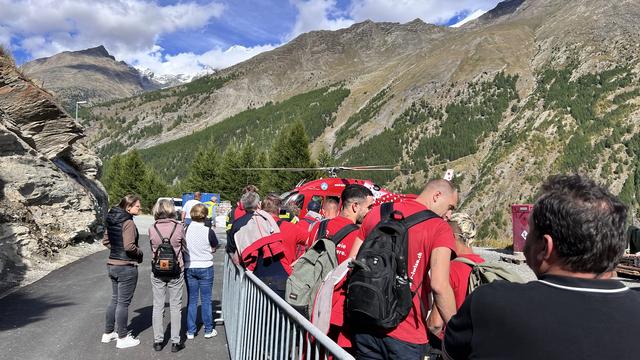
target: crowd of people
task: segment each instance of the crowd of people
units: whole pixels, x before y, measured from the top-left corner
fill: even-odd
[[[269,193],[262,199],[256,186],[248,186],[228,218],[226,251],[234,263],[251,271],[279,296],[293,304],[302,293],[292,290],[291,278],[300,279],[300,259],[317,250],[319,241],[328,241],[334,245],[322,248],[331,252],[332,269],[348,263],[350,269],[334,286],[330,301],[327,335],[357,359],[421,359],[425,357],[451,359],[492,359],[496,358],[545,359],[635,359],[634,330],[640,321],[640,294],[611,277],[627,246],[625,235],[627,207],[606,189],[585,176],[551,176],[542,186],[530,218],[524,256],[539,280],[526,283],[495,281],[473,290],[468,282],[475,268],[486,261],[472,249],[477,227],[469,215],[456,211],[459,201],[458,189],[449,181],[442,179],[430,180],[416,199],[404,199],[395,203],[375,204],[373,193],[365,186],[352,184],[345,187],[339,200],[309,201],[304,217],[293,204],[283,204],[279,194]],[[138,344],[126,332],[126,308],[135,289],[138,265],[143,255],[137,247],[137,233],[130,219],[139,209],[139,199],[127,197],[109,213],[106,243],[112,245],[108,265],[114,296],[108,308],[104,342],[116,339],[119,348]],[[195,311],[192,318],[191,306],[197,305],[198,290],[202,298],[205,337],[211,334],[210,311],[203,306],[210,302],[213,271],[211,259],[218,241],[212,231],[201,223],[198,203],[190,209],[191,224],[184,233],[174,233],[170,207],[153,209],[159,231],[169,234],[176,253],[183,254],[189,304],[187,338],[195,334]],[[174,318],[174,309],[180,309],[183,274],[171,280],[153,278],[154,296],[154,334],[156,343],[162,343],[161,323],[165,292],[169,288],[173,346],[179,348],[180,321]],[[395,253],[400,243],[406,255],[393,258],[402,269],[392,276],[392,291],[384,296],[376,295],[387,285],[374,286],[358,283],[358,273],[384,269],[385,258],[374,254]],[[381,248],[394,229],[402,235],[392,238],[392,248]],[[391,317],[376,318],[377,307],[391,310]],[[156,234],[150,241],[157,246],[165,235]],[[362,304],[376,308],[362,315]],[[313,315],[295,307],[311,319]]]
[[[186,346],[181,339],[182,309],[183,288],[186,282],[187,296],[187,320],[186,339],[194,339],[197,331],[197,316],[198,300],[201,305],[201,315],[205,339],[218,335],[214,327],[211,305],[214,274],[213,256],[218,246],[218,240],[213,229],[205,225],[208,214],[207,207],[199,203],[190,204],[189,209],[188,224],[178,221],[173,201],[161,199],[154,206],[152,211],[155,222],[148,230],[152,265],[150,280],[153,294],[152,324],[154,337],[153,349],[160,352],[165,346],[163,319],[167,294],[169,298],[171,333],[171,352],[178,352]],[[106,326],[101,342],[106,343],[116,340],[116,347],[121,349],[136,346],[141,342],[127,331],[128,319],[128,309],[134,294],[138,278],[138,266],[143,260],[143,254],[139,242],[139,234],[132,218],[140,212],[140,197],[133,195],[127,195],[114,207],[109,211],[106,221],[107,227],[102,243],[111,250],[107,262],[108,274],[112,284],[112,297],[106,312]]]

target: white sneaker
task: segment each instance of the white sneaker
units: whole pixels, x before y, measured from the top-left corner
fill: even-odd
[[[104,333],[102,336],[101,342],[104,343],[108,343],[110,342],[118,339],[118,336],[116,332],[115,331],[111,333]]]
[[[186,335],[187,339],[192,340],[193,340],[195,335],[193,334],[187,333]]]
[[[120,349],[132,347],[139,345],[140,342],[141,341],[131,336],[129,333],[126,337],[122,338],[118,338],[117,341],[116,347]]]
[[[214,328],[210,333],[206,333],[205,331],[204,336],[206,338],[211,338],[216,336],[217,334],[217,332]]]

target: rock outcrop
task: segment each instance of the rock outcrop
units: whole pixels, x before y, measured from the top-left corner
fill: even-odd
[[[61,249],[78,242],[93,241],[102,230],[102,221],[107,205],[107,194],[98,180],[102,162],[89,150],[77,141],[84,137],[82,127],[55,102],[53,96],[35,85],[18,71],[10,57],[0,50],[0,291],[21,283],[27,271],[41,262],[48,261]]]

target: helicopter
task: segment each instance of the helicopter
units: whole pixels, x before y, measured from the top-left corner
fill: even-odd
[[[337,176],[339,172],[346,171],[407,171],[398,167],[384,165],[375,165],[371,166],[338,166],[306,168],[240,168],[236,170],[263,171],[286,171],[295,172],[318,171],[325,171],[329,177],[310,181],[302,180],[297,184],[293,190],[283,193],[281,198],[285,206],[289,206],[293,205],[300,210],[299,218],[306,216],[308,204],[312,201],[316,201],[323,205],[328,198],[334,199],[341,208],[341,195],[344,188],[350,184],[360,184],[370,189],[373,193],[376,205],[386,202],[399,202],[408,199],[414,199],[418,196],[415,194],[402,194],[393,192],[378,185],[370,180],[365,180],[350,178],[341,178]],[[453,176],[453,170],[448,170],[444,177],[450,180]]]

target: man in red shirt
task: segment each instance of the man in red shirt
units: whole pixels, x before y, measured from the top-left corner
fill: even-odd
[[[343,191],[341,196],[342,208],[340,214],[333,218],[328,220],[326,234],[318,234],[320,223],[316,223],[312,229],[309,236],[309,241],[312,242],[319,238],[323,237],[330,238],[347,225],[362,223],[363,219],[373,206],[374,198],[371,190],[362,185],[354,184],[349,184]],[[344,302],[346,294],[346,289],[343,282],[336,285],[332,299],[332,307],[330,323],[329,336],[342,347],[347,349],[351,347],[351,342],[348,335],[348,328],[344,326]],[[336,255],[339,264],[347,260],[354,242],[358,234],[358,231],[353,231],[342,240],[336,247]]]
[[[338,199],[333,197],[328,196],[325,200],[322,209],[322,214],[325,219],[331,219],[339,215],[339,208]]]
[[[435,305],[446,322],[455,312],[455,300],[449,281],[450,258],[455,249],[455,242],[452,230],[447,222],[458,201],[458,192],[448,180],[438,179],[429,182],[417,198],[394,204],[394,210],[400,212],[406,217],[421,211],[429,209],[441,217],[428,220],[411,227],[408,231],[408,274],[412,284],[411,291],[417,293],[413,300],[413,306],[408,315],[396,328],[386,332],[378,329],[354,329],[352,338],[358,359],[422,359],[427,341],[426,313],[423,313],[423,304],[428,305],[428,295],[432,291]],[[362,243],[380,221],[380,210],[377,206],[369,214],[364,221],[351,253],[354,258]],[[432,277],[427,276],[430,269]]]

